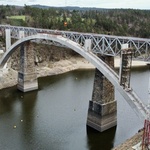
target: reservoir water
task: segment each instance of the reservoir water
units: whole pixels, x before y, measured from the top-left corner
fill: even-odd
[[[25,93],[20,92],[14,87],[6,89],[0,91],[0,150],[109,150],[137,133],[139,129],[143,127],[143,121],[140,120],[121,95],[116,90],[115,96],[117,103],[118,111],[117,113],[118,123],[117,127],[115,127],[102,133],[100,133],[86,127],[86,123],[89,99],[91,100],[94,76],[94,70],[80,70],[50,77],[46,77],[38,79],[39,85],[39,90],[31,92]],[[131,85],[136,92],[146,105],[148,98],[148,84],[149,72],[147,67],[142,69],[134,69],[132,72],[131,81]]]

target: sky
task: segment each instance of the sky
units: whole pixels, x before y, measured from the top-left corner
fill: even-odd
[[[0,0],[0,5],[17,5],[21,6],[28,5],[32,5],[37,4],[49,6],[71,6],[88,7],[107,8],[123,8],[140,9],[149,9],[150,11],[150,0]]]

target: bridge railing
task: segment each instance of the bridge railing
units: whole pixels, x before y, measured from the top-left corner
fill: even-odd
[[[129,48],[133,48],[135,57],[138,57],[138,59],[147,60],[149,60],[150,58],[150,39],[142,38],[131,37],[119,36],[109,35],[101,34],[85,33],[69,31],[53,30],[37,28],[27,27],[14,26],[6,25],[0,25],[0,29],[1,33],[4,33],[6,28],[11,30],[11,37],[17,39],[19,39],[19,31],[24,31],[25,36],[27,36],[34,35],[39,33],[48,34],[57,34],[61,35],[78,43],[82,46],[84,45],[85,41],[85,39],[91,39],[92,41],[92,52],[95,53],[99,53],[103,55],[107,55],[114,56],[120,55],[121,51],[121,45],[127,43],[128,43],[129,47]],[[59,43],[56,43],[52,41],[46,41],[47,44],[51,44],[60,45]]]

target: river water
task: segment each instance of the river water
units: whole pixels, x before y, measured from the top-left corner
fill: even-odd
[[[143,121],[141,121],[126,102],[122,96],[116,91],[115,96],[117,100],[118,113],[117,116],[118,125],[115,127],[102,133],[100,133],[86,127],[86,123],[89,99],[91,99],[94,76],[94,70],[79,70],[63,74],[49,77],[46,77],[38,79],[39,85],[39,90],[26,93],[19,92],[16,88],[16,86],[8,89],[1,90],[0,93],[0,150],[108,150],[121,143],[128,138],[137,133],[139,129],[143,127]],[[142,68],[144,69],[132,70],[131,83],[133,88],[144,101],[144,103],[147,103],[148,97],[148,83],[149,73],[147,68]]]

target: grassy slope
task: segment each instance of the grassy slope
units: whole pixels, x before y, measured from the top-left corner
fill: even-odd
[[[9,16],[6,18],[11,19],[23,19],[21,20],[25,21],[25,15],[22,15],[18,16]]]

